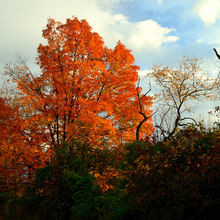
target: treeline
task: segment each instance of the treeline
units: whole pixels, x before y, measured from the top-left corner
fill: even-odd
[[[86,144],[74,143],[64,143],[57,147],[52,162],[43,168],[37,170],[33,183],[25,187],[24,191],[18,195],[9,191],[1,191],[1,216],[6,219],[110,219],[217,219],[220,213],[219,209],[220,199],[219,193],[220,179],[220,144],[220,129],[209,131],[202,128],[188,127],[179,131],[171,141],[152,143],[134,142],[120,147],[107,150],[94,148]]]

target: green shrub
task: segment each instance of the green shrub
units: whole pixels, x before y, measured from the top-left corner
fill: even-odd
[[[130,203],[135,204],[135,209],[139,219],[188,219],[194,216],[201,215],[205,210],[211,215],[216,214],[218,209],[213,207],[219,207],[220,198],[218,195],[220,179],[219,172],[219,131],[217,130],[212,132],[191,127],[188,127],[177,134],[173,141],[168,141],[155,144],[139,143],[135,142],[126,146],[126,152],[121,167],[121,180],[123,189],[130,197]]]

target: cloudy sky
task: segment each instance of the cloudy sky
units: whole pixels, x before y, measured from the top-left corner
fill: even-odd
[[[47,25],[47,19],[51,17],[57,20],[64,22],[66,18],[70,18],[75,15],[80,19],[86,19],[96,32],[102,36],[107,46],[114,47],[115,43],[119,40],[132,50],[136,60],[137,65],[143,70],[148,69],[154,64],[173,65],[184,56],[197,57],[202,57],[208,68],[214,71],[218,68],[218,62],[212,50],[213,46],[220,50],[220,0],[186,0],[188,1],[177,0],[79,0],[0,0],[1,5],[0,22],[0,59],[1,69],[4,64],[14,60],[16,53],[29,59],[29,62],[34,62],[36,55],[36,49],[39,43],[43,41],[41,36],[42,30]]]
[[[216,58],[212,49],[214,47],[220,51],[220,0],[119,0],[0,0],[1,13],[0,14],[0,69],[3,70],[4,64],[15,60],[15,55],[17,54],[28,58],[30,66],[34,63],[38,44],[44,40],[41,36],[42,30],[47,25],[47,19],[50,18],[64,22],[66,18],[70,18],[74,15],[80,19],[86,19],[92,27],[94,31],[98,32],[103,38],[107,46],[114,47],[117,41],[119,40],[132,50],[136,60],[136,64],[140,66],[143,74],[145,70],[149,70],[154,64],[171,65],[175,65],[184,56],[203,58],[204,62],[204,67],[211,73],[217,73],[220,66],[220,61]]]
[[[43,41],[41,36],[42,30],[47,25],[47,19],[51,17],[57,20],[64,22],[66,18],[70,18],[75,15],[80,19],[86,19],[96,32],[102,36],[107,46],[114,47],[115,43],[119,40],[132,50],[137,63],[142,70],[149,69],[154,64],[174,64],[184,56],[203,57],[209,68],[213,69],[219,65],[212,50],[213,46],[220,50],[220,0],[186,0],[188,1],[177,0],[79,0],[0,0],[1,5],[0,22],[0,62],[1,66],[13,60],[17,53],[28,58],[30,62],[33,62],[36,56],[36,49],[39,43]]]

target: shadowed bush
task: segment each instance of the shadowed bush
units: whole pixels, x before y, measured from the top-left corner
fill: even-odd
[[[100,220],[151,219],[178,219],[182,220],[189,219],[218,219],[220,199],[219,195],[220,181],[220,133],[219,129],[208,131],[202,128],[189,127],[179,131],[171,141],[152,143],[135,142],[125,145],[122,149],[100,150],[84,144],[75,143],[67,144],[57,147],[53,158],[47,166],[37,171],[35,180],[20,196],[16,196],[11,192],[1,192],[0,196],[1,204],[1,215],[6,219],[65,219],[88,220],[96,219]]]

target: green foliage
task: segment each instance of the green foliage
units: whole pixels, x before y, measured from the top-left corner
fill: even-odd
[[[63,146],[56,149],[56,154],[51,166],[46,167],[39,171],[36,177],[36,187],[41,198],[41,202],[39,206],[40,211],[45,219],[85,219],[86,215],[90,217],[87,219],[94,219],[94,216],[96,216],[95,205],[95,198],[99,193],[98,187],[96,186],[94,177],[89,173],[89,158],[88,151],[86,150],[88,146],[74,143],[70,144],[72,145],[63,144]]]
[[[10,214],[13,210],[14,206],[13,208],[14,203],[16,200],[16,196],[11,192],[6,191],[2,191],[1,193],[0,191],[0,216],[4,217],[5,219],[8,218],[9,218]]]
[[[83,220],[104,219],[106,220],[143,219],[215,219],[219,214],[219,209],[220,199],[219,195],[220,181],[220,159],[219,152],[220,132],[218,129],[210,131],[200,127],[188,127],[178,132],[171,141],[152,143],[135,142],[126,145],[121,149],[102,150],[94,148],[85,144],[75,143],[68,144],[64,143],[56,148],[54,156],[49,164],[45,167],[38,170],[37,171],[34,183],[28,187],[19,197],[9,192],[2,192],[0,195],[2,216],[6,219],[70,219]],[[103,191],[94,174],[102,174],[107,169],[117,170],[117,175],[111,183],[114,186],[107,191]]]
[[[130,150],[125,154],[121,172],[125,192],[131,196],[130,202],[136,205],[137,216],[141,219],[184,219],[195,218],[199,219],[203,217],[208,220],[210,216],[217,215],[220,200],[218,192],[220,187],[219,164],[219,130],[211,132],[203,129],[198,129],[194,127],[188,127],[177,134],[173,141],[168,141],[150,145],[141,143],[130,144],[126,149]]]
[[[71,145],[64,144],[61,146],[57,147],[54,157],[49,165],[37,171],[36,178],[33,186],[26,188],[26,190],[21,197],[17,197],[15,213],[18,219],[30,219],[30,215],[32,219],[71,219],[71,217],[75,217],[75,219],[81,219],[81,217],[87,215],[92,217],[88,219],[93,219],[92,214],[96,215],[94,211],[95,205],[94,199],[99,193],[98,187],[96,186],[94,177],[89,172],[88,165],[88,161],[86,160],[85,149],[87,146],[74,143]],[[15,215],[11,216],[15,218]],[[11,201],[10,204],[12,206]]]

